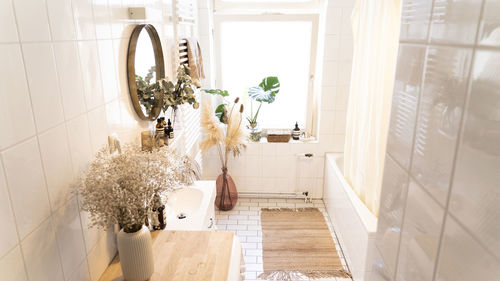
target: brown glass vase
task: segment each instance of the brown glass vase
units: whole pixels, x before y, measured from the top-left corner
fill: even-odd
[[[222,168],[222,174],[217,177],[216,184],[216,192],[215,204],[219,210],[226,211],[233,209],[237,202],[238,196],[237,190],[234,181],[228,173],[226,168]]]

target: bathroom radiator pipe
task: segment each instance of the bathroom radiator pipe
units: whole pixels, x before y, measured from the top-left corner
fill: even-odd
[[[266,193],[258,192],[239,192],[238,191],[239,197],[246,198],[280,198],[299,199],[303,199],[306,201],[311,200],[308,189],[307,191],[288,192],[272,193],[264,192]],[[314,155],[311,153],[302,153],[300,154],[296,154],[296,157],[301,158],[312,158]]]

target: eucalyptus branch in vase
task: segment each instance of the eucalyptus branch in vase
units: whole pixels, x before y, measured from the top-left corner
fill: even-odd
[[[177,80],[175,86],[170,80],[166,82],[167,89],[164,94],[164,100],[163,104],[162,109],[165,114],[168,108],[172,108],[172,118],[174,125],[175,123],[176,113],[179,106],[186,103],[191,104],[194,109],[199,109],[199,103],[197,102],[195,94],[197,89],[200,87],[199,81],[196,79],[192,79],[190,75],[190,71],[189,67],[185,65],[180,65],[177,70]]]

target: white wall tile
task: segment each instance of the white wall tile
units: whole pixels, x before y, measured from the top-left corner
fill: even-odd
[[[18,244],[18,240],[16,226],[9,195],[6,183],[6,181],[3,169],[3,166],[0,162],[0,220],[4,226],[2,235],[2,239],[0,241],[0,257],[4,256],[8,251],[12,250],[15,245]]]
[[[117,86],[118,82],[116,72],[113,52],[114,52],[112,40],[99,40],[98,42],[99,60],[103,85],[103,89],[104,101],[107,102],[117,98],[119,95]]]
[[[338,70],[337,85],[349,85],[350,83],[350,79],[352,68],[352,63],[349,61],[345,62],[345,61],[338,63]]]
[[[28,81],[30,89],[30,93],[37,130],[40,132],[52,127],[64,121],[64,117],[60,93],[58,84],[58,80],[53,51],[52,47],[50,43],[44,43],[23,44],[22,46],[25,62]]]
[[[320,134],[334,134],[335,124],[335,118],[336,118],[334,110],[322,110],[319,122],[320,126]]]
[[[61,93],[63,107],[66,120],[70,119],[86,111],[84,88],[81,69],[80,68],[78,49],[76,42],[59,42],[54,44],[54,49]]]
[[[376,248],[374,257],[372,260],[372,269],[368,280],[371,281],[389,281],[393,280],[392,275],[389,270],[387,266],[381,256],[378,250]]]
[[[116,235],[113,233],[104,233],[95,247],[90,253],[88,257],[90,273],[91,277],[93,281],[98,281],[101,274],[105,271],[107,266],[114,256],[116,249],[116,243],[112,237]]]
[[[29,280],[54,281],[64,280],[59,253],[54,230],[51,220],[47,219],[34,231],[22,241],[21,246]]]
[[[498,219],[500,212],[498,201],[500,197],[500,191],[498,187],[500,180],[500,156],[498,144],[500,143],[500,122],[494,117],[500,101],[500,84],[498,78],[493,75],[499,67],[500,51],[480,51],[476,53],[472,77],[473,78],[468,107],[466,113],[462,139],[459,147],[450,202],[449,212],[461,221],[469,231],[479,238],[481,243],[491,249],[498,259],[500,256],[500,227],[494,221]]]
[[[72,276],[70,276],[68,280],[71,281],[91,281],[91,279],[88,267],[87,261],[86,258],[75,272],[74,272]]]
[[[344,110],[337,110],[336,112],[335,110],[334,128],[333,133],[336,134],[345,134],[346,132],[346,111]]]
[[[413,142],[415,125],[417,116],[417,109],[420,93],[422,74],[425,58],[425,47],[412,45],[400,44],[393,97],[390,122],[388,137],[388,143],[387,150],[390,155],[405,168],[409,168],[411,150]]]
[[[50,215],[50,209],[47,191],[44,178],[41,160],[36,138],[31,139],[2,152],[3,161],[7,180],[20,237],[22,239],[40,224],[44,220]]]
[[[96,34],[93,16],[92,4],[91,0],[72,0],[73,6],[73,15],[76,27],[77,34],[77,38],[81,40],[87,40],[96,38]]]
[[[76,197],[75,196],[70,200],[68,201],[66,205],[62,206],[53,216],[53,221],[56,233],[57,241],[62,263],[62,267],[66,280],[77,271],[78,271],[86,256],[83,234],[80,219],[78,206]]]
[[[107,125],[105,108],[106,107],[102,106],[98,108],[89,112],[88,115],[88,119],[90,131],[90,139],[91,141],[93,154],[97,153],[103,146],[107,144],[108,129]]]
[[[377,230],[376,243],[382,257],[390,272],[393,274],[396,267],[398,249],[404,209],[406,202],[408,183],[407,173],[390,157],[386,156],[386,160],[385,164],[381,195]]]
[[[82,227],[84,238],[86,250],[87,255],[89,255],[99,241],[100,237],[103,235],[104,231],[95,227],[91,227],[91,222],[90,215],[88,212],[80,211],[80,220],[82,224]],[[80,206],[81,204],[81,199],[80,201]]]
[[[342,15],[342,9],[340,8],[332,7],[327,10],[326,25],[326,34],[330,35],[339,34],[340,34]]]
[[[321,110],[333,110],[335,109],[336,99],[337,87],[333,86],[323,86],[321,92],[322,92],[321,101]]]
[[[500,275],[500,261],[489,253],[480,245],[452,218],[448,217],[446,223],[445,231],[444,231],[441,251],[438,263],[437,275],[435,280],[440,281],[458,281],[481,280],[497,280]]]
[[[74,173],[75,177],[81,176],[81,173],[86,170],[87,165],[93,156],[91,144],[90,140],[90,136],[88,124],[88,120],[86,114],[84,114],[76,118],[67,122],[67,127],[69,146],[71,154],[73,165]]]
[[[500,12],[500,3],[495,0],[486,0],[484,5],[483,12],[483,16],[481,21],[480,32],[478,40],[478,44],[488,46],[500,46],[500,24],[498,20],[498,15]]]
[[[71,1],[61,0],[47,0],[47,8],[48,12],[51,31],[53,40],[76,40],[76,34],[73,16],[72,5]]]
[[[111,39],[110,12],[109,7],[107,1],[91,0],[88,1],[92,2],[93,10],[94,20],[96,32],[96,39]]]
[[[434,3],[431,25],[430,38],[431,36],[432,41],[437,41],[451,43],[473,44],[474,43],[481,10],[481,0],[452,0],[444,2],[438,1]]]
[[[472,52],[470,50],[446,47],[435,48],[431,47],[428,51],[424,76],[424,82],[420,102],[411,171],[412,175],[444,206],[448,191],[460,124],[464,107],[464,100],[468,87],[467,83]]]
[[[324,60],[338,60],[340,56],[340,46],[341,44],[340,35],[334,34],[328,34],[326,35],[325,36],[325,41],[324,50],[325,48],[324,55]]]
[[[353,35],[350,33],[346,34],[341,35],[340,40],[340,46],[339,59],[343,61],[352,61],[353,57],[353,47],[354,49],[353,42]]]
[[[432,280],[434,270],[434,266],[436,262],[442,223],[444,218],[444,209],[435,202],[433,198],[426,193],[421,186],[411,180],[409,187],[404,219],[404,223],[402,229],[401,242],[397,270],[397,280],[417,281],[418,280]]]
[[[335,110],[342,110],[346,111],[347,109],[350,87],[349,85],[338,85],[337,88],[336,98],[335,105]]]
[[[31,105],[27,83],[24,72],[23,61],[19,45],[10,44],[8,45],[0,45],[0,77],[0,84],[4,86],[0,94],[2,101],[0,104],[0,129],[2,132],[2,136],[0,139],[0,150],[10,146],[26,138],[35,134],[35,127],[32,114]]]
[[[17,246],[0,259],[0,272],[2,272],[2,276],[3,280],[14,281],[28,281],[21,252],[19,246]]]
[[[432,5],[432,1],[422,0],[404,0],[402,4],[401,26],[400,35],[400,40],[422,41],[427,39],[429,25],[431,13]]]
[[[52,210],[55,210],[65,203],[72,196],[74,180],[70,151],[67,139],[66,125],[62,124],[45,132],[39,136],[39,141],[41,156],[46,178],[49,197],[52,208]]]
[[[340,30],[342,35],[347,35],[351,33],[352,33],[352,24],[351,20],[352,12],[352,7],[343,7],[342,10],[341,26],[341,30]]]
[[[104,251],[93,251],[100,257],[92,262],[92,273],[95,280],[105,267],[116,252],[113,231],[105,239],[101,230],[88,229],[88,218],[80,225],[80,215],[75,199],[70,200],[73,178],[86,168],[94,153],[106,140],[109,128],[128,138],[122,140],[137,140],[138,132],[149,125],[137,119],[130,104],[126,74],[125,61],[129,35],[127,7],[133,5],[148,6],[161,28],[163,42],[172,42],[173,28],[167,17],[160,18],[164,11],[168,11],[171,3],[136,1],[129,3],[118,0],[101,1],[87,0],[62,1],[58,0],[3,0],[0,5],[0,43],[8,42],[12,44],[0,44],[0,83],[5,87],[0,93],[0,129],[3,133],[0,139],[0,188],[1,218],[6,228],[0,243],[0,270],[3,280],[92,280],[86,257],[103,239]],[[172,50],[171,46],[166,46],[168,63]]]
[[[80,41],[78,44],[82,72],[85,91],[85,94],[87,109],[90,110],[98,106],[103,104],[104,100],[102,90],[102,85],[100,68],[99,59],[96,41]]]
[[[259,156],[248,156],[247,158],[247,162],[246,164],[248,168],[246,170],[246,177],[261,177],[262,175],[262,170],[261,168],[263,164],[263,159]]]
[[[120,0],[109,0],[108,3],[110,11],[110,21],[112,34],[112,38],[121,38],[124,36],[123,31],[124,31],[125,23],[123,23],[123,20],[127,18],[128,14],[127,7],[122,7],[122,1]]]
[[[1,39],[0,37],[0,42],[14,42],[18,40],[17,30],[13,7],[11,0],[5,0],[0,2],[0,34],[2,34]]]
[[[339,70],[339,63],[335,61],[325,61],[323,67],[323,80],[322,85],[325,86],[335,86],[337,83],[338,74]]]
[[[405,175],[416,181],[410,188],[405,214],[402,240],[397,268],[389,263],[385,263],[385,267],[398,272],[398,280],[434,280],[438,281],[495,280],[500,276],[500,229],[498,225],[498,180],[499,152],[498,148],[500,127],[494,113],[498,111],[498,62],[500,52],[494,48],[476,49],[472,47],[477,36],[479,45],[497,46],[495,31],[498,25],[495,12],[499,5],[490,1],[469,0],[461,1],[411,1],[403,2],[399,65],[396,76],[395,95],[393,102],[393,110],[398,107],[402,117],[413,116],[417,108],[414,96],[418,96],[422,56],[423,50],[427,48],[424,82],[419,107],[417,134],[412,137],[408,123],[413,123],[414,118],[400,118],[400,123],[391,121],[389,137],[388,154],[396,157],[403,166]],[[381,208],[385,201],[394,198],[383,191],[392,185],[383,184],[378,236],[386,236],[380,226],[384,217],[397,217],[397,212]],[[427,43],[426,34],[430,6],[434,7],[431,30],[432,38]],[[413,165],[408,165],[411,158],[406,148],[411,140],[416,144],[413,153]],[[475,60],[472,73],[469,77],[472,56]],[[389,241],[378,246],[383,248],[392,246]],[[438,248],[438,261],[434,262],[435,248]],[[414,41],[414,45],[407,45],[407,41]],[[402,199],[392,205],[402,204]],[[483,19],[478,16],[482,9]],[[435,269],[432,278],[430,270]],[[395,137],[397,142],[390,145]],[[414,166],[410,174],[409,166]],[[451,195],[448,189],[451,182]],[[458,142],[458,153],[455,157]]]
[[[34,1],[30,0],[14,0],[14,5],[18,28],[21,39],[22,42],[45,41],[49,41],[51,38],[45,0],[38,0]]]

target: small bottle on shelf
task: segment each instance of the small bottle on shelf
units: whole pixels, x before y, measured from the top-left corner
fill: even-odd
[[[301,135],[300,128],[298,126],[298,122],[296,122],[295,127],[292,132],[292,136],[293,140],[299,140],[300,138],[300,133]]]
[[[162,118],[158,118],[157,120],[156,129],[156,133],[160,138],[163,137],[164,133],[164,127],[162,123]]]
[[[167,126],[165,128],[165,134],[167,138],[172,139],[174,138],[174,130],[171,123],[170,119],[168,119]]]

